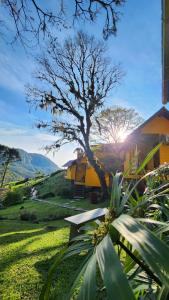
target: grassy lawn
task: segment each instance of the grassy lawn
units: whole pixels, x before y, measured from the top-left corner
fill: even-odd
[[[99,207],[105,207],[108,203],[93,204],[87,199],[82,199],[78,201],[72,199],[60,197],[57,193],[59,189],[71,189],[70,185],[64,178],[63,173],[45,179],[43,184],[37,187],[39,192],[39,197],[47,193],[51,192],[56,196],[49,198],[45,198],[49,203],[35,201],[28,199],[21,204],[14,205],[0,211],[0,299],[18,300],[22,299],[27,300],[34,300],[39,299],[40,292],[45,281],[47,273],[59,250],[67,243],[69,235],[69,224],[64,221],[65,217],[80,213],[72,209],[58,207],[57,204],[66,204],[72,207],[81,208],[89,210]],[[51,299],[56,299],[60,300],[65,299],[65,295],[68,291],[75,272],[79,267],[81,257],[74,257],[61,264],[57,271],[53,284]],[[35,214],[37,218],[36,223],[29,221],[22,221],[19,216],[23,210]],[[26,185],[20,184],[17,189],[22,193]]]
[[[52,261],[52,257],[54,257],[62,245],[67,241],[68,235],[68,227],[59,228],[60,224],[58,224],[58,230],[48,232],[43,225],[36,224],[36,225],[21,223],[14,221],[5,221],[1,221],[1,226],[0,245],[1,243],[0,252],[0,298],[5,300],[6,299],[38,299],[39,294],[41,289],[49,267]]]
[[[14,213],[12,217],[12,207],[1,211],[1,218],[4,212],[5,217],[10,219],[0,221],[1,225],[0,230],[0,299],[6,300],[7,299],[38,299],[41,289],[47,275],[47,273],[51,265],[55,258],[55,256],[64,244],[67,243],[69,234],[69,228],[64,220],[45,222],[41,222],[38,224],[33,224],[29,222],[19,220],[17,214],[17,207],[13,207]],[[64,299],[64,295],[68,290],[70,283],[72,279],[72,275],[78,267],[77,262],[81,260],[77,257],[68,262],[63,262],[56,275],[57,283],[55,281],[53,291],[54,295],[54,299]],[[39,210],[39,217],[43,212]],[[42,204],[36,203],[37,206]]]
[[[69,203],[69,205],[90,209],[91,208],[96,208],[101,205],[96,205],[90,204],[88,200],[82,200],[73,202],[69,199],[61,199],[59,196],[48,199],[52,204],[43,203],[30,200],[26,200],[23,204],[19,204],[2,210],[0,210],[0,291],[0,299],[4,300],[9,299],[19,300],[20,299],[32,299],[30,300],[38,299],[40,292],[50,267],[55,258],[55,256],[64,244],[68,241],[69,231],[69,225],[63,220],[64,216],[76,214],[79,213],[72,210],[58,207],[53,204],[60,203]],[[81,259],[78,256],[66,262],[62,263],[56,274],[57,283],[55,280],[53,286],[53,298],[51,295],[51,299],[65,299],[64,295],[68,291],[72,278],[72,274],[74,274],[79,265]],[[25,210],[34,212],[37,216],[39,223],[35,224],[28,221],[20,221],[20,212],[22,205]],[[59,220],[45,221],[46,217],[50,219],[51,214],[52,215],[63,219]]]

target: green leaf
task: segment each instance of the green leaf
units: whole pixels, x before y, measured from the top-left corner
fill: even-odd
[[[122,184],[121,175],[123,174],[119,173],[116,173],[113,177],[113,181],[111,194],[110,207],[114,207],[112,208],[116,211],[118,211],[119,205],[120,207],[120,202],[122,191]]]
[[[97,290],[96,281],[96,256],[94,253],[90,259],[89,258],[88,264],[85,271],[82,285],[81,286],[80,293],[78,297],[79,300],[92,300],[96,299],[96,288]]]
[[[82,241],[80,240],[85,241],[92,239],[90,238],[92,237],[87,234],[81,234],[83,235],[79,235],[71,239],[71,242],[78,241]]]
[[[86,269],[88,265],[88,263],[93,253],[94,252],[89,252],[87,256],[85,258],[80,266],[80,267],[76,273],[75,272],[75,276],[73,273],[73,276],[72,285],[70,291],[65,300],[71,300],[75,289],[78,285],[80,281],[80,280],[84,274]]]
[[[168,287],[169,287],[169,247],[162,241],[157,237],[150,231],[136,220],[131,217],[127,215],[121,215],[120,217],[113,221],[112,225],[127,239],[140,254],[145,261],[154,273],[155,275],[159,277],[162,283]]]
[[[116,253],[109,235],[107,235],[96,248],[96,254],[98,263],[102,278],[106,287],[107,297],[108,300],[124,300],[128,299],[132,300],[135,299],[132,290],[124,273],[123,272],[121,264],[117,254]]]
[[[124,270],[127,275],[132,269],[133,269],[136,264],[136,263],[127,253],[126,256],[124,263]],[[134,251],[133,254],[135,257],[139,257],[139,256],[138,252]]]
[[[159,294],[157,300],[168,300],[169,294],[169,289],[164,286],[161,288],[161,289]]]
[[[54,275],[59,264],[60,264],[67,249],[67,248],[68,247],[64,248],[57,254],[55,262],[54,262],[49,271],[48,274],[46,281],[43,287],[40,295],[39,300],[48,300],[49,298],[51,284],[53,276]]]
[[[88,251],[92,249],[93,249],[93,245],[91,243],[83,242],[84,243],[80,242],[82,243],[77,243],[70,246],[67,250],[64,256],[64,260],[65,259],[72,256],[79,254],[83,251]]]
[[[157,221],[152,219],[144,218],[136,218],[136,220],[140,222],[154,224],[164,226],[168,226],[168,224],[164,222]]]
[[[143,170],[144,170],[145,167],[153,157],[159,149],[161,147],[161,143],[159,144],[150,151],[142,163],[136,171],[136,174],[138,174]]]

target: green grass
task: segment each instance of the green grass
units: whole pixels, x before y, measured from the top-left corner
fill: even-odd
[[[69,234],[69,226],[64,220],[43,222],[36,224],[24,221],[20,221],[18,217],[18,205],[6,209],[1,211],[0,210],[0,215],[9,219],[5,220],[1,220],[0,233],[0,299],[6,300],[7,299],[25,299],[23,300],[32,299],[38,299],[41,290],[46,278],[48,270],[54,261],[55,257],[58,252],[68,240]],[[78,262],[80,262],[80,258],[76,257],[70,261],[62,263],[56,274],[55,279],[53,283],[53,289],[55,294],[54,299],[64,299],[64,294],[68,292],[72,277],[72,276],[78,267]],[[46,205],[39,203],[33,203],[33,205],[31,200],[30,203],[27,203],[27,207],[37,208],[39,205],[38,215],[39,217],[44,215]],[[47,207],[48,211],[49,213],[49,207]]]
[[[39,192],[40,196],[45,194],[49,192],[51,192],[56,195],[58,195],[58,194],[62,189],[66,188],[71,190],[71,186],[70,181],[66,180],[64,177],[64,172],[59,172],[61,173],[56,174],[53,176],[49,176],[48,178],[44,180],[43,184],[38,187],[37,185],[37,188]]]
[[[14,220],[19,220],[20,218],[20,214],[22,211],[22,206],[26,211],[30,212],[34,212],[37,216],[37,218],[39,221],[43,221],[51,215],[55,215],[57,219],[57,217],[63,218],[66,216],[72,215],[75,214],[75,211],[58,207],[54,205],[45,203],[46,202],[42,203],[37,201],[31,200],[26,200],[24,203],[15,205],[2,210],[0,210],[0,218],[2,217],[7,218],[11,220],[16,219]]]
[[[0,299],[4,300],[9,299],[19,300],[20,299],[28,300],[29,299],[33,300],[38,298],[49,269],[56,255],[63,245],[68,241],[69,233],[69,225],[64,220],[54,221],[44,221],[44,218],[53,214],[62,217],[66,215],[73,215],[79,213],[72,210],[63,208],[59,208],[55,205],[38,202],[30,200],[27,200],[22,204],[9,207],[0,211],[0,218],[7,218],[4,220],[0,220]],[[79,266],[81,259],[80,257],[76,257],[63,263],[57,271],[55,279],[53,283],[53,291],[54,295],[52,299],[65,299],[65,295],[68,291],[72,280],[72,276]],[[73,206],[87,208],[96,208],[97,206],[90,203],[85,199],[71,203],[72,200],[68,199],[62,199],[58,197],[50,198],[51,203],[69,203]],[[22,205],[26,210],[36,212],[40,224],[34,224],[27,221],[21,221],[19,217]]]
[[[64,221],[64,217],[80,213],[72,209],[67,209],[55,206],[58,204],[68,204],[73,207],[78,207],[86,209],[93,209],[99,207],[105,207],[107,203],[103,203],[96,205],[92,204],[86,199],[72,202],[72,199],[63,199],[56,195],[59,188],[66,188],[66,182],[63,177],[63,174],[57,174],[45,180],[44,184],[39,186],[40,195],[53,191],[56,196],[45,200],[50,201],[50,204],[35,201],[28,199],[22,204],[15,205],[2,210],[0,210],[0,299],[5,300],[36,300],[38,299],[43,285],[47,276],[48,271],[53,262],[59,250],[67,243],[69,235],[69,224]],[[79,267],[80,262],[82,258],[75,257],[61,264],[56,273],[53,283],[51,299],[56,299],[60,300],[65,299],[65,295],[69,290],[75,272]],[[34,224],[29,221],[20,221],[20,215],[22,205],[27,212],[34,212],[37,216],[38,223]],[[17,190],[25,188],[23,186],[19,186]],[[54,220],[50,221],[51,216],[54,216]],[[55,219],[62,218],[59,220]]]
[[[14,221],[5,221],[1,221],[1,227],[0,232],[3,232],[0,236],[0,275],[0,298],[4,299],[38,299],[41,289],[53,256],[58,252],[60,248],[67,240],[69,231],[68,227],[59,227],[61,226],[60,222],[56,223],[59,229],[48,232],[43,225],[22,223]]]

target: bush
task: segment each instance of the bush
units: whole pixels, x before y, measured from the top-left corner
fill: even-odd
[[[73,197],[73,193],[71,189],[68,187],[64,187],[58,191],[57,195],[63,198],[72,198]]]
[[[29,178],[24,178],[26,179],[23,179],[12,184],[14,186],[16,186],[27,182],[28,180],[29,182]]]
[[[65,218],[70,216],[70,213],[63,213],[62,215],[58,214],[60,215],[55,214],[51,214],[43,218],[42,221],[47,222],[45,221],[50,221],[63,220]]]
[[[37,221],[37,216],[34,212],[30,212],[26,210],[21,210],[20,215],[20,220],[25,221],[30,221],[34,222]]]
[[[31,187],[24,187],[23,192],[24,196],[27,198],[29,198],[31,195]]]
[[[7,193],[4,199],[3,204],[5,206],[11,206],[17,204],[23,203],[23,200],[21,194],[16,191],[11,191],[7,192]]]
[[[43,195],[41,195],[41,198],[44,199],[48,198],[55,197],[55,194],[53,192],[49,192]]]

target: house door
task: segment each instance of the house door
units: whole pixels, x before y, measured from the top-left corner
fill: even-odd
[[[77,164],[76,168],[75,181],[75,182],[84,183],[85,183],[86,168],[86,164]]]
[[[160,151],[158,150],[155,154],[153,158],[154,158],[154,168],[158,168],[160,165]]]

